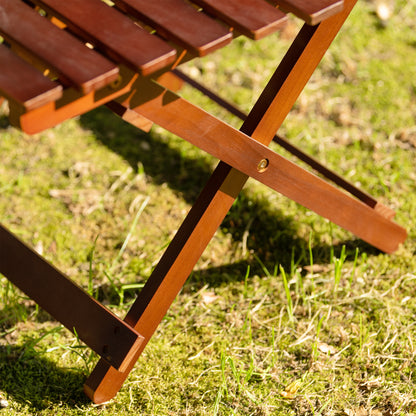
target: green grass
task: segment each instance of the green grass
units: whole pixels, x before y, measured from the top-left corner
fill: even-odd
[[[98,359],[70,333],[0,276],[0,407],[0,415],[355,415],[416,415],[416,323],[416,272],[416,175],[416,78],[416,4],[399,0],[387,25],[381,26],[371,2],[360,1],[280,131],[289,139],[397,211],[396,221],[407,228],[410,237],[395,255],[386,255],[289,200],[250,180],[155,334],[118,396],[105,406],[94,406],[85,398],[81,385]],[[0,116],[0,217],[2,222],[122,317],[176,231],[217,161],[155,126],[150,134],[143,134],[101,108],[31,138],[10,127],[5,116]],[[230,47],[184,68],[247,111],[287,47],[286,33],[256,43],[237,38]],[[187,87],[182,94],[238,127],[239,122]],[[287,154],[273,144],[274,150]]]

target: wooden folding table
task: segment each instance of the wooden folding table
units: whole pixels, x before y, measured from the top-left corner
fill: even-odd
[[[221,160],[124,320],[118,318],[7,230],[0,226],[0,272],[81,339],[102,358],[84,385],[86,393],[95,403],[102,403],[114,397],[247,180],[251,177],[325,217],[385,252],[393,252],[406,237],[405,230],[392,221],[394,212],[282,139],[275,140],[344,189],[339,189],[267,148],[357,0],[112,0],[0,0],[0,95],[8,101],[10,123],[27,133],[37,133],[104,104],[125,120],[144,130],[154,122]],[[192,82],[178,71],[178,66],[197,56],[204,56],[228,44],[234,37],[242,35],[255,40],[271,34],[284,27],[289,12],[305,21],[303,26],[240,129],[236,129],[187,101],[175,92],[179,77]]]

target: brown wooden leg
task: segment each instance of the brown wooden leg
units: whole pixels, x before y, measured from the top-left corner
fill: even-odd
[[[152,335],[220,224],[246,181],[247,176],[221,162],[182,225],[126,317],[126,321],[146,338],[136,355],[137,359]],[[346,0],[343,12],[325,21],[317,27],[304,26],[285,57],[241,129],[244,133],[265,144],[270,142],[335,36],[355,4],[357,0]],[[133,365],[125,372],[118,371],[101,359],[85,384],[85,392],[95,403],[102,403],[111,399],[117,394]]]
[[[255,179],[346,229],[384,252],[394,252],[407,236],[405,230],[381,214],[379,209],[374,209],[340,190],[274,152],[263,144],[237,130],[207,113],[173,93],[154,83],[144,80],[137,90],[146,89],[154,98],[139,104],[133,95],[125,103],[144,116],[250,177]]]
[[[298,147],[294,145],[287,139],[279,135],[275,135],[273,141],[278,144],[290,153],[310,166],[316,171],[342,188],[372,208],[378,207],[380,209],[382,205],[376,199],[366,192],[362,190],[335,172],[329,169],[316,159],[307,154]],[[247,115],[234,105],[206,87],[177,69],[171,70],[172,75],[177,77],[205,95],[220,106],[243,121],[247,118]],[[395,217],[395,212],[388,207],[384,207],[384,216],[391,218]]]
[[[127,323],[144,331],[145,340],[136,357],[137,359],[151,337],[192,270],[197,261],[222,221],[223,217],[232,205],[237,194],[228,195],[228,189],[235,188],[235,180],[242,188],[244,181],[237,175],[233,178],[235,171],[223,163],[220,163],[200,197],[193,207],[160,261],[145,285],[125,319]],[[86,394],[96,403],[102,403],[111,399],[119,390],[133,365],[126,372],[120,372],[107,364],[104,360],[100,360],[84,387]],[[215,215],[222,212],[221,216]]]

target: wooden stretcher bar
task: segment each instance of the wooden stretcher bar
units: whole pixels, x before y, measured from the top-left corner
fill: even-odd
[[[143,340],[143,337],[86,293],[7,230],[0,225],[0,258],[1,272],[7,276],[11,281],[39,305],[43,307],[68,329],[73,332],[93,350],[100,355],[112,366],[120,371],[124,371],[130,363]]]

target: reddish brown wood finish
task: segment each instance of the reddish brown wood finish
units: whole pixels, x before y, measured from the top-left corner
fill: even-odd
[[[133,82],[137,79],[137,75],[126,68],[122,67],[120,71],[120,82],[115,86],[106,87],[97,92],[93,92],[85,95],[77,91],[70,89],[64,91],[62,99],[56,103],[50,103],[41,107],[37,108],[32,111],[26,111],[21,105],[17,105],[13,102],[10,103],[11,107],[11,111],[9,117],[12,124],[28,134],[35,134],[52,127],[66,120],[108,103],[120,96],[127,93],[131,90]],[[165,72],[158,79],[163,85],[167,85],[171,90],[178,90],[181,86],[181,82],[176,81],[170,76],[170,72]],[[149,122],[145,122],[139,127],[148,131],[150,127]],[[137,112],[134,118],[138,118]]]
[[[131,19],[99,0],[34,0],[33,2],[61,20],[73,31],[92,44],[99,50],[103,52],[118,63],[122,63],[143,75],[149,74],[167,66],[175,60],[176,50],[156,36],[152,35],[134,23]]]
[[[286,150],[307,164],[315,170],[372,208],[376,208],[384,216],[389,219],[394,218],[395,213],[391,208],[387,207],[380,203],[373,197],[369,194],[356,186],[335,172],[326,167],[316,159],[307,154],[298,147],[293,145],[290,141],[280,135],[275,135],[273,141],[277,143]],[[243,112],[234,105],[187,75],[177,69],[175,69],[167,73],[187,83],[201,92],[216,103],[243,121],[247,118],[247,114]],[[161,84],[171,89],[163,83]]]
[[[126,322],[135,327],[145,338],[141,351],[150,338],[202,253],[234,201],[247,179],[246,175],[221,162],[190,212],[167,250],[126,317]],[[356,0],[347,0],[345,10],[341,13],[323,22],[317,27],[305,26],[298,36],[242,127],[242,131],[265,145],[270,142],[319,62],[356,2]],[[128,371],[122,373],[109,366],[101,360],[85,384],[85,391],[96,403],[105,402],[115,395],[128,375]]]
[[[6,46],[0,43],[0,60],[1,64],[0,77],[0,93],[10,100],[14,100],[23,106],[27,110],[32,110],[45,104],[59,99],[62,95],[62,86],[51,81],[30,65],[10,51]]]
[[[127,69],[122,67],[120,70],[120,81],[116,86],[111,85],[103,88],[101,90],[84,94],[78,90],[70,89],[64,90],[62,99],[55,103],[51,103],[27,112],[19,105],[13,101],[9,103],[10,109],[9,119],[12,124],[28,134],[35,134],[54,126],[68,119],[84,113],[107,103],[109,100],[114,99],[121,95],[128,93],[133,82],[138,76]]]
[[[212,116],[173,93],[160,86],[143,79],[138,79],[137,91],[147,90],[148,95],[142,103],[142,94],[133,95],[121,103],[127,107],[133,109],[143,116],[193,144],[222,161],[297,202],[346,229],[381,250],[390,253],[396,250],[406,237],[405,230],[381,215],[365,204],[347,195],[336,188],[277,154],[264,145]],[[267,169],[258,171],[260,161],[267,161]],[[150,95],[156,98],[149,99]]]
[[[352,0],[345,0],[345,10],[311,27],[341,9],[342,1],[318,0],[276,0],[281,6],[306,20],[309,25],[304,25],[239,132],[153,82],[161,81],[171,57],[171,49],[157,38],[155,50],[141,43],[144,38],[151,39],[143,31],[130,23],[117,10],[92,0],[32,0],[66,22],[70,30],[94,43],[105,57],[86,47],[69,33],[52,24],[18,0],[0,0],[0,31],[13,45],[47,63],[53,71],[58,73],[65,86],[71,85],[56,102],[50,102],[28,111],[20,100],[10,100],[12,122],[28,132],[36,132],[104,104],[133,124],[143,127],[154,121],[222,160],[189,213],[122,324],[124,340],[117,345],[117,334],[110,333],[117,319],[49,265],[0,228],[0,245],[6,247],[6,251],[0,251],[0,269],[67,326],[80,328],[87,343],[103,357],[85,384],[85,392],[97,403],[108,401],[116,394],[242,188],[250,176],[340,224],[385,251],[393,251],[405,237],[405,231],[387,218],[389,214],[377,202],[372,208],[348,196],[273,152],[267,147],[356,2]],[[177,62],[183,59],[186,50],[192,54],[204,55],[228,43],[232,37],[229,28],[211,18],[210,14],[255,38],[275,30],[280,23],[281,13],[260,0],[194,0],[206,8],[200,13],[186,0],[115,0],[117,7],[127,14],[149,25],[168,41],[186,49]],[[37,278],[62,296],[49,298],[50,293],[37,284]],[[93,12],[107,23],[102,30],[90,16]],[[83,304],[81,315],[72,311],[73,301]],[[24,254],[25,261],[14,267],[16,253]],[[120,77],[108,57],[120,64]],[[36,278],[33,282],[28,279],[27,270],[33,271]],[[260,169],[259,161],[266,161],[267,169]],[[152,76],[140,77],[136,72],[141,72]],[[92,321],[84,321],[92,313]],[[117,78],[117,83],[106,85]],[[64,302],[59,301],[68,294]]]
[[[281,11],[273,7],[269,4],[262,0],[192,0],[197,4],[207,11],[219,17],[239,32],[253,39],[259,39],[268,35],[283,27],[287,20],[286,15]]]
[[[64,84],[73,86],[80,89],[85,93],[98,89],[116,80],[118,76],[118,68],[107,59],[87,47],[67,33],[57,27],[21,1],[13,0],[0,0],[0,35],[12,44],[16,44],[29,54],[45,63],[57,73]]]
[[[307,164],[326,178],[331,180],[371,207],[373,207],[377,204],[377,200],[367,193],[358,188],[353,184],[347,181],[337,173],[325,167],[316,159],[305,153],[298,147],[289,142],[290,141],[280,135],[275,135],[273,141],[275,142]],[[199,82],[178,69],[172,69],[170,73],[200,92],[209,98],[214,102],[244,122],[248,115],[240,109],[233,103],[221,97],[216,93]]]
[[[315,25],[327,18],[342,11],[344,3],[344,0],[269,0],[274,4],[280,6],[284,11],[290,12],[303,19],[307,23],[311,25]]]
[[[187,50],[199,56],[203,56],[225,45],[231,41],[232,35],[228,29],[197,10],[187,3],[182,0],[168,0],[160,1],[138,0],[115,0],[116,5],[123,10],[157,30],[163,36],[173,41]]]
[[[127,108],[121,105],[117,101],[112,101],[108,103],[107,102],[106,106],[125,121],[133,125],[141,130],[145,132],[150,132],[151,128],[154,122],[148,119],[134,111]]]

